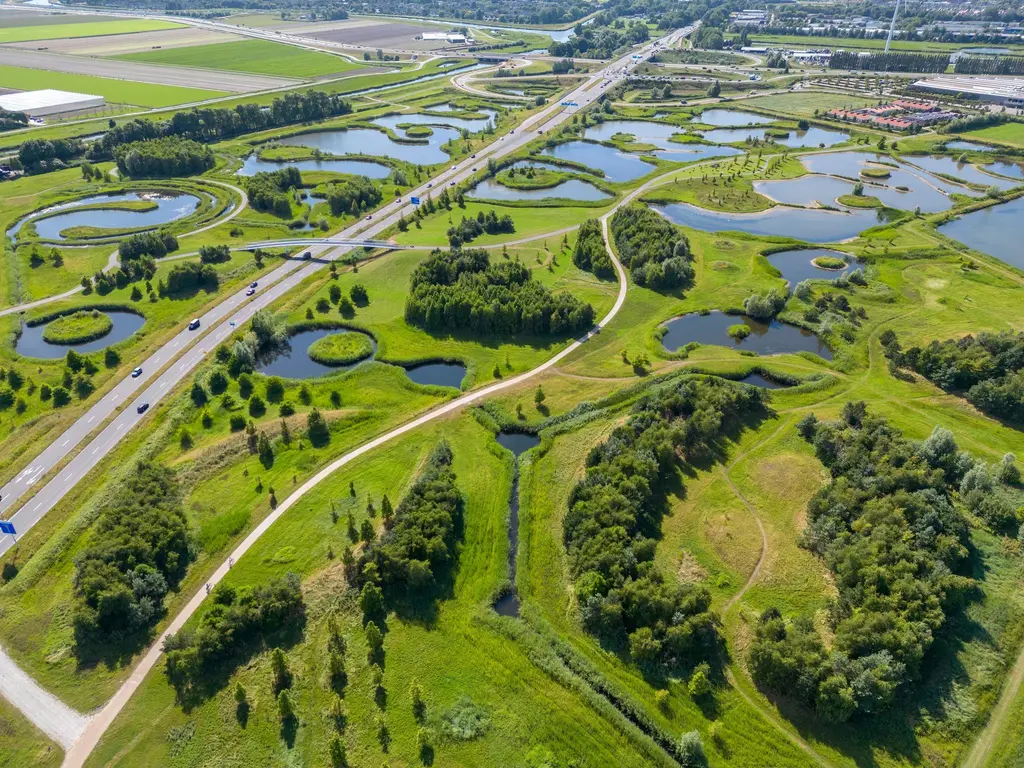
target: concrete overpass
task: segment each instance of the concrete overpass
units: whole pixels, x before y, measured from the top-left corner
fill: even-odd
[[[368,239],[329,237],[312,240],[307,238],[281,239],[256,242],[238,246],[238,250],[252,251],[260,249],[298,247],[305,248],[316,246],[337,246],[396,249],[407,249],[415,246],[400,245],[391,241]]]

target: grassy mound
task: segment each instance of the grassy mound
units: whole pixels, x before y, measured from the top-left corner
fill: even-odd
[[[881,207],[882,203],[878,198],[872,196],[862,195],[850,195],[841,195],[837,200],[841,205],[858,208],[874,208]]]
[[[730,337],[736,339],[745,339],[751,332],[750,327],[745,324],[742,323],[729,326],[727,332]]]
[[[860,176],[870,179],[887,179],[891,177],[891,172],[884,168],[869,167],[860,171]]]
[[[113,324],[109,316],[95,309],[81,311],[55,319],[44,328],[42,337],[45,341],[56,344],[77,344],[101,338],[111,331]]]
[[[829,270],[838,271],[844,269],[848,266],[847,262],[842,258],[827,256],[820,256],[812,260],[812,264],[819,268]]]
[[[410,138],[424,138],[432,136],[434,132],[432,128],[426,125],[412,125],[405,131],[405,135]]]
[[[314,342],[308,349],[309,357],[316,362],[326,365],[344,365],[351,364],[369,357],[373,352],[372,342],[368,336],[355,332],[340,332],[322,338]]]

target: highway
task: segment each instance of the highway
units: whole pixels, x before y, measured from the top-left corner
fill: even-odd
[[[105,457],[131,429],[147,417],[135,411],[140,404],[148,403],[151,409],[199,366],[203,359],[260,309],[265,308],[315,272],[350,252],[350,247],[337,248],[311,241],[307,249],[316,257],[310,261],[290,260],[261,279],[258,293],[248,298],[242,288],[199,317],[201,327],[197,331],[182,330],[141,364],[144,373],[137,378],[126,377],[59,436],[17,476],[0,489],[0,517],[13,521],[17,534],[0,536],[0,556],[14,545],[16,536],[29,530]],[[340,240],[371,240],[396,223],[413,195],[421,198],[445,185],[467,183],[492,157],[496,159],[514,152],[571,117],[577,108],[563,108],[558,102],[526,119],[517,129],[491,143],[473,158],[451,166],[398,202],[382,207],[370,221],[362,220],[333,236]],[[603,93],[660,44],[668,45],[693,31],[689,26],[633,51],[588,78],[561,101],[577,102],[581,108]],[[60,465],[64,464],[34,496],[12,513],[19,501]],[[103,429],[74,454],[97,428]]]

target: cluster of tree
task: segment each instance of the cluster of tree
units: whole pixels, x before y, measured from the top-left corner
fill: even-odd
[[[229,362],[229,368],[233,375],[253,370],[258,356],[272,352],[286,343],[288,332],[283,316],[276,315],[263,308],[254,315],[248,332],[240,339],[236,340],[224,362]]]
[[[752,294],[743,300],[743,309],[745,314],[755,319],[762,320],[769,320],[774,317],[784,308],[787,301],[786,294],[772,287],[766,294]]]
[[[431,330],[468,331],[479,334],[496,334],[561,335],[585,331],[594,324],[594,308],[568,293],[553,293],[533,278],[529,270],[517,261],[505,261],[491,265],[487,251],[472,249],[445,251],[436,250],[417,267],[412,276],[410,290],[405,307],[405,322]]]
[[[257,210],[273,212],[275,215],[287,218],[291,217],[291,199],[289,189],[301,187],[302,183],[300,171],[294,165],[282,169],[270,172],[259,172],[248,178],[246,182],[246,190],[251,206]]]
[[[99,644],[124,638],[148,627],[162,614],[164,595],[180,581],[191,559],[188,525],[174,471],[155,463],[140,463],[109,498],[108,506],[102,511],[90,541],[75,562],[73,621],[76,644],[84,656]]]
[[[181,262],[170,269],[165,280],[160,282],[160,294],[175,295],[179,293],[200,290],[215,291],[219,283],[217,272],[212,265],[195,262]]]
[[[134,259],[122,261],[117,269],[110,272],[98,270],[91,279],[87,277],[82,277],[82,286],[88,290],[94,290],[102,296],[117,288],[124,288],[128,285],[143,280],[147,281],[147,292],[152,292],[152,286],[150,281],[156,272],[156,264],[152,257],[144,255]],[[141,292],[133,292],[132,298],[136,300],[141,298]]]
[[[858,714],[874,714],[886,709],[899,689],[920,677],[922,660],[950,613],[970,598],[976,584],[970,578],[957,574],[967,558],[968,524],[949,493],[960,484],[973,465],[973,459],[959,451],[951,433],[937,428],[930,438],[918,444],[907,440],[883,418],[868,415],[863,403],[847,403],[838,422],[820,422],[811,414],[797,425],[833,478],[808,502],[808,523],[801,544],[823,559],[839,592],[829,612],[832,639],[827,650],[809,615],[787,624],[775,608],[764,612],[758,625],[749,658],[752,675],[759,685],[794,698],[811,707],[825,720],[841,723]]]
[[[201,263],[205,264],[222,263],[230,260],[230,249],[228,245],[224,244],[220,245],[205,245],[200,247],[199,254]]]
[[[694,48],[706,50],[719,50],[723,48],[724,44],[724,34],[721,28],[708,24],[704,24],[693,36],[692,44]]]
[[[835,51],[830,55],[829,66],[836,69],[859,69],[884,72],[911,72],[944,73],[949,63],[949,56],[945,54],[932,54],[905,52],[871,53],[862,57],[857,51]]]
[[[493,209],[485,214],[480,210],[475,218],[463,217],[460,223],[449,228],[446,234],[452,248],[460,248],[462,244],[470,241],[484,234],[498,234],[515,232],[515,224],[510,215],[506,214],[499,219]]]
[[[0,108],[0,132],[11,130],[20,129],[26,127],[28,123],[28,118],[26,114],[19,112],[13,112]]]
[[[666,289],[688,285],[693,278],[689,240],[664,218],[645,205],[633,203],[618,209],[611,219],[611,232],[621,260],[630,270],[631,276],[637,284],[655,289]]]
[[[651,37],[646,22],[636,20],[627,26],[623,24],[602,27],[600,15],[594,22],[585,26],[577,25],[573,35],[566,42],[552,42],[548,49],[549,55],[567,58],[575,57],[608,59],[612,57],[618,49],[645,42]]]
[[[1017,422],[1024,422],[1024,334],[1007,331],[996,333],[987,332],[941,341],[933,341],[925,347],[912,347],[902,351],[894,332],[890,330],[882,334],[881,339],[885,353],[895,366],[912,370],[924,376],[944,389],[963,393],[967,400],[980,409],[997,417]]]
[[[997,125],[1004,123],[1007,119],[1006,115],[1002,113],[984,112],[984,113],[973,115],[967,115],[944,124],[938,128],[938,133],[960,133]]]
[[[381,189],[366,177],[358,177],[342,183],[329,185],[327,199],[332,214],[336,216],[346,214],[358,217],[365,211],[373,208],[383,200],[383,194]]]
[[[776,52],[769,55],[766,61],[766,66],[772,68],[781,69],[788,73],[789,68],[788,59],[780,52]]]
[[[436,594],[437,588],[450,576],[456,561],[460,534],[462,527],[463,501],[452,466],[453,456],[449,444],[442,440],[432,451],[424,468],[392,515],[385,509],[384,520],[387,530],[383,536],[368,543],[358,560],[355,576],[365,584],[374,584],[389,600]]]
[[[254,102],[239,104],[231,109],[204,108],[175,113],[168,120],[159,122],[137,119],[112,127],[90,148],[90,156],[96,159],[112,157],[115,146],[169,136],[177,136],[198,141],[208,142],[282,126],[306,122],[318,122],[334,116],[349,114],[352,110],[350,103],[337,95],[312,90],[301,93],[290,93],[274,99],[268,107]]]
[[[130,235],[121,240],[118,247],[120,260],[122,263],[139,259],[145,257],[160,258],[178,249],[178,242],[175,236],[167,232],[161,231],[153,231]]]
[[[615,273],[613,264],[605,246],[601,224],[598,219],[586,219],[579,228],[573,254],[573,262],[578,268],[591,272],[599,277],[613,277]]]
[[[971,74],[1024,75],[1024,57],[998,56],[961,56],[955,61],[954,70],[956,74]]]
[[[267,642],[277,634],[297,631],[305,624],[305,605],[298,576],[293,573],[263,586],[236,588],[223,584],[218,585],[212,595],[212,606],[203,616],[198,627],[193,631],[185,630],[167,637],[164,642],[166,676],[181,700],[186,700],[202,689],[220,668],[236,661],[241,654],[261,641]]]
[[[57,170],[67,167],[69,161],[73,160],[82,154],[84,150],[84,146],[80,140],[76,138],[46,140],[42,139],[29,139],[22,144],[18,152],[18,160],[26,173],[39,173]]]
[[[572,490],[563,529],[571,573],[586,628],[614,647],[627,647],[635,662],[690,667],[715,655],[718,645],[717,620],[710,612],[710,595],[703,586],[677,584],[663,576],[654,564],[655,546],[667,495],[678,479],[680,453],[687,461],[713,456],[724,429],[751,414],[764,409],[765,392],[714,378],[698,379],[686,378],[646,395],[634,408],[628,422],[588,454],[586,476]]]
[[[552,74],[565,74],[573,71],[574,63],[572,59],[566,58],[557,61],[552,64]]]
[[[161,138],[129,143],[115,147],[113,157],[121,174],[135,178],[185,176],[202,173],[213,167],[215,163],[213,151],[209,147],[192,140],[174,136],[168,136]]]

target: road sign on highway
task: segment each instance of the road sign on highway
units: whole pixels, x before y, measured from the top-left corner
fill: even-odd
[[[0,533],[6,534],[15,535],[16,533],[15,527],[13,523],[9,521],[4,521],[0,520]]]

